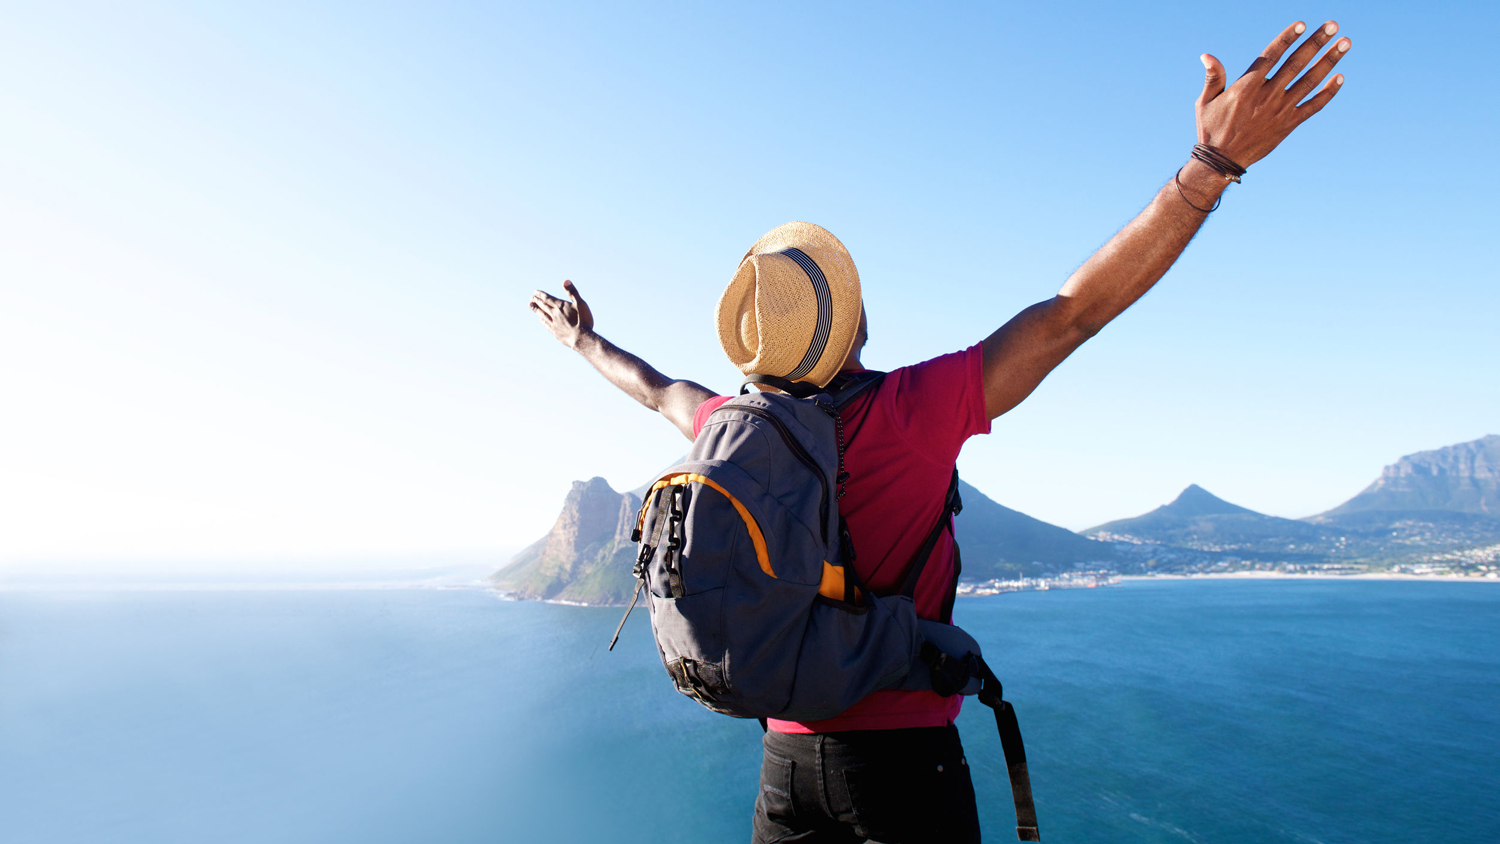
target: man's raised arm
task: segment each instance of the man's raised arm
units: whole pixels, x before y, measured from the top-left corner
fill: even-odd
[[[668,378],[636,356],[619,348],[594,332],[594,320],[590,309],[570,280],[562,284],[572,302],[561,300],[541,290],[535,291],[529,303],[530,309],[537,313],[542,323],[562,343],[580,353],[613,384],[647,407],[660,412],[692,441],[694,414],[701,403],[716,394],[694,382]]]
[[[1176,177],[1159,191],[1152,203],[1077,270],[1053,299],[1028,307],[985,340],[983,348],[986,409],[992,419],[1019,405],[1062,360],[1148,291],[1175,262],[1213,208],[1230,179],[1198,158],[1190,158]],[[1223,65],[1210,54],[1200,57],[1206,69],[1205,87],[1196,104],[1198,141],[1244,169],[1267,155],[1298,126],[1330,101],[1344,81],[1342,75],[1335,76],[1315,95],[1303,102],[1351,46],[1350,38],[1341,38],[1303,76],[1296,78],[1339,29],[1332,20],[1316,30],[1268,80],[1267,74],[1307,28],[1299,21],[1282,32],[1240,78],[1226,89]]]

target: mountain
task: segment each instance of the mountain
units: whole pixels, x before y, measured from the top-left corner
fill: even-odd
[[[1098,563],[1100,568],[1109,568],[1116,553],[1111,545],[1091,539],[1000,505],[966,482],[960,480],[960,491],[964,508],[955,522],[965,579],[1013,578],[1023,574],[1029,576],[1085,567],[1081,564]]]
[[[1175,500],[1140,516],[1108,522],[1077,534],[1000,505],[969,484],[960,482],[965,508],[956,523],[966,579],[981,580],[1107,567],[1122,571],[1229,571],[1248,567],[1348,571],[1401,567],[1482,572],[1500,562],[1500,435],[1404,457],[1384,470],[1376,482],[1340,507],[1307,519],[1293,520],[1262,514],[1220,499],[1196,484],[1186,488]],[[637,547],[628,538],[641,500],[639,492],[618,493],[598,477],[574,484],[551,531],[490,577],[490,583],[519,597],[596,604],[625,603],[635,587],[631,574]]]
[[[1096,539],[1115,542],[1121,571],[1224,571],[1248,568],[1351,571],[1419,567],[1471,570],[1500,561],[1500,518],[1485,510],[1500,500],[1495,491],[1500,465],[1500,437],[1491,436],[1477,441],[1405,457],[1385,470],[1380,479],[1355,498],[1326,513],[1298,521],[1261,514],[1218,498],[1195,484],[1187,488],[1174,501],[1141,516],[1109,522],[1083,532]]]
[[[1409,455],[1386,467],[1375,482],[1347,502],[1321,515],[1325,518],[1367,511],[1413,511],[1440,510],[1500,517],[1500,435],[1489,435],[1477,440]]]
[[[1141,516],[1113,521],[1084,531],[1085,535],[1102,540],[1164,545],[1209,552],[1232,552],[1255,559],[1270,557],[1293,560],[1325,556],[1329,546],[1337,544],[1337,533],[1321,526],[1259,513],[1223,500],[1195,484],[1189,486],[1173,501]]]
[[[616,493],[603,478],[596,477],[586,482],[575,481],[550,532],[521,552],[488,580],[498,588],[523,598],[555,600],[594,604],[614,604],[627,602],[636,585],[631,573],[637,548],[629,538],[641,499],[635,493]]]
[[[1405,456],[1385,468],[1377,480],[1349,501],[1324,513],[1305,519],[1308,523],[1339,532],[1349,537],[1345,553],[1373,564],[1387,566],[1460,560],[1463,568],[1500,561],[1500,436],[1490,435],[1477,440]]]
[[[574,483],[550,532],[516,556],[488,580],[496,587],[522,598],[568,601],[600,605],[627,603],[635,585],[631,575],[637,548],[629,537],[641,499],[638,492],[616,493],[602,477],[585,482]],[[986,580],[991,578],[1041,574],[1090,566],[1107,567],[1115,552],[1112,545],[1090,539],[999,505],[968,483],[960,482],[964,508],[956,523],[966,579]]]

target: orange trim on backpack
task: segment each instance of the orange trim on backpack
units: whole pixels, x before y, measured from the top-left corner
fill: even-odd
[[[846,602],[846,593],[845,568],[841,566],[835,566],[824,560],[819,590],[819,594],[827,598],[841,602]],[[860,593],[857,587],[853,591],[853,597],[857,603],[860,599]]]
[[[636,530],[643,531],[644,527],[644,520],[647,512],[653,499],[654,494],[660,489],[667,485],[663,480],[652,486],[643,497],[643,501],[638,513],[637,525]]]
[[[683,473],[664,477],[656,482],[646,494],[645,501],[650,502],[654,493],[667,486],[684,485],[688,483],[695,482],[711,487],[721,493],[730,501],[745,523],[754,546],[760,568],[770,577],[777,577],[770,564],[767,546],[762,532],[754,518],[740,501],[713,480],[696,473]],[[647,503],[643,503],[638,519],[637,530],[643,529]]]
[[[823,596],[834,600],[843,601],[845,597],[845,575],[844,568],[840,566],[833,566],[824,560],[819,592]]]

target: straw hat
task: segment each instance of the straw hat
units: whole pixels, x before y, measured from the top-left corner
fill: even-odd
[[[824,386],[836,375],[854,342],[860,320],[862,303],[859,276],[848,251],[834,235],[816,224],[793,222],[777,227],[759,239],[746,254],[717,305],[715,316],[720,343],[729,358],[744,374],[770,375]]]

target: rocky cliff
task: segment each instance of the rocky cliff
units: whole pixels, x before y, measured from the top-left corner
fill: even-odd
[[[635,585],[631,572],[637,547],[629,539],[640,500],[634,493],[616,493],[603,478],[596,477],[586,482],[575,481],[550,532],[519,554],[489,579],[496,587],[523,598],[555,600],[594,604],[613,604],[627,601]]]
[[[1500,446],[1500,436],[1489,436],[1475,441],[1407,456],[1387,467],[1376,482],[1342,506],[1305,520],[1291,520],[1258,513],[1217,498],[1197,485],[1189,486],[1176,500],[1141,516],[1109,522],[1083,532],[1090,537],[1116,543],[1124,571],[1207,571],[1264,568],[1367,570],[1389,569],[1482,572],[1500,559]]]
[[[1500,516],[1500,435],[1490,435],[1477,440],[1409,455],[1386,467],[1378,479],[1352,499],[1321,515],[1331,517],[1366,511],[1409,511],[1438,510]]]

